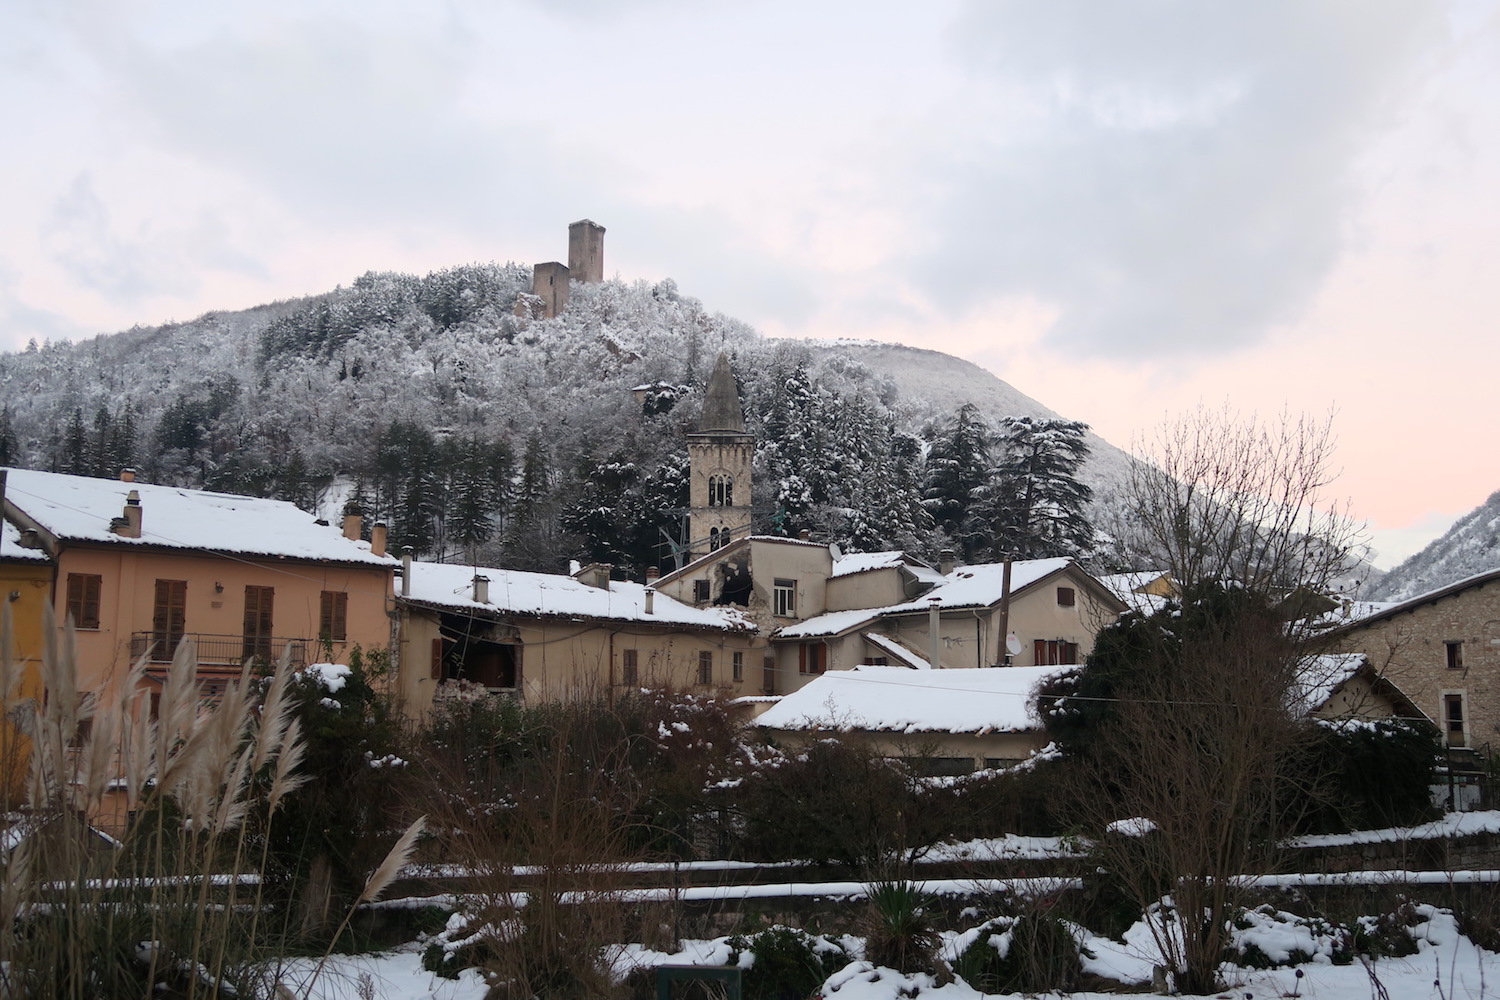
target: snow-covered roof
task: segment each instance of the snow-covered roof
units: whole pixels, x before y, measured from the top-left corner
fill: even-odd
[[[879,569],[898,568],[906,562],[906,555],[903,551],[894,550],[864,553],[849,553],[836,561],[829,578],[836,578]]]
[[[47,561],[47,554],[37,549],[21,547],[19,543],[20,539],[20,530],[15,526],[8,521],[0,523],[0,559],[34,561],[43,562]]]
[[[874,646],[899,659],[910,666],[917,669],[932,669],[932,665],[928,659],[919,655],[891,637],[874,632],[866,632],[863,637]]]
[[[1355,602],[1364,605],[1366,613],[1356,616],[1350,616],[1347,620],[1331,619],[1338,628],[1350,628],[1392,617],[1406,610],[1437,601],[1473,588],[1481,587],[1500,580],[1500,570],[1492,570],[1473,575],[1398,602]]]
[[[551,617],[574,617],[720,630],[753,631],[755,626],[737,609],[719,607],[697,608],[677,601],[659,591],[654,594],[652,614],[645,611],[645,586],[636,582],[610,581],[608,590],[590,586],[572,577],[466,565],[412,562],[409,600],[443,608],[504,614]],[[476,574],[488,577],[488,603],[474,601],[473,579]]]
[[[808,638],[837,635],[886,615],[927,612],[935,599],[940,610],[961,609],[991,606],[1001,601],[1004,563],[961,566],[946,575],[941,584],[915,600],[885,607],[832,612],[781,628],[774,634],[779,638]],[[1012,563],[1011,592],[1013,596],[1044,578],[1071,565],[1072,561],[1066,557],[1049,559],[1016,561]]]
[[[6,500],[47,533],[63,541],[210,551],[317,561],[394,566],[393,557],[373,555],[367,542],[346,539],[338,528],[318,523],[314,516],[285,501],[150,484],[17,469],[9,469]],[[129,492],[138,492],[143,513],[140,538],[123,537],[111,529],[112,520],[121,517]]]
[[[851,729],[910,733],[931,732],[969,733],[1025,731],[1040,728],[1027,709],[1033,688],[1046,677],[1068,668],[1044,667],[971,668],[920,670],[898,667],[862,666],[847,670],[836,670],[820,675],[799,690],[787,695],[755,720],[758,726],[782,730]]]
[[[1364,653],[1330,653],[1308,657],[1299,667],[1297,679],[1297,689],[1290,693],[1295,707],[1306,713],[1313,713],[1328,703],[1340,686],[1358,674],[1365,666],[1367,659]]]

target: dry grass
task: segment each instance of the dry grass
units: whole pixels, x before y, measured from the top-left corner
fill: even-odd
[[[265,959],[283,943],[283,921],[268,913],[260,877],[267,856],[264,829],[287,795],[308,779],[296,771],[305,749],[286,691],[292,668],[286,657],[275,666],[262,699],[248,668],[213,706],[202,702],[191,639],[179,645],[153,718],[144,660],[105,692],[78,692],[72,628],[58,629],[48,613],[40,699],[18,701],[8,619],[0,624],[0,693],[6,718],[25,720],[21,732],[7,733],[8,744],[28,748],[24,802],[8,802],[9,838],[0,878],[0,904],[15,924],[0,936],[0,992],[12,997],[51,998],[145,997],[166,994],[183,998],[273,995],[278,984],[267,978]],[[116,819],[117,840],[104,839],[91,825],[103,816]]]

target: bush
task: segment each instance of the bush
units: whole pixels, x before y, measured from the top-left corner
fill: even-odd
[[[865,922],[866,932],[865,958],[872,963],[902,972],[924,972],[945,979],[948,971],[940,962],[937,953],[939,937],[926,913],[926,898],[913,883],[904,881],[882,883],[871,888],[868,900],[869,908]]]
[[[753,961],[743,978],[743,997],[747,1000],[802,1000],[813,995],[828,978],[848,964],[851,958],[841,945],[802,930],[778,926],[748,937],[736,934],[727,941],[731,949],[728,965],[740,964],[742,954],[753,954]]]
[[[738,786],[729,793],[742,821],[742,843],[747,856],[762,861],[801,860],[839,864],[864,873],[888,873],[892,863],[913,858],[942,838],[948,825],[941,809],[931,809],[922,784],[904,765],[861,747],[831,739],[821,739],[796,752],[771,756],[751,769]]]
[[[954,971],[972,987],[984,993],[1035,993],[1072,990],[1078,986],[1082,975],[1079,945],[1072,927],[1055,915],[1037,909],[1015,918],[999,918],[982,926],[977,937],[959,954]]]
[[[1306,772],[1323,776],[1320,794],[1298,827],[1304,832],[1330,832],[1416,825],[1431,819],[1436,813],[1429,794],[1439,760],[1437,729],[1424,720],[1389,719],[1372,721],[1352,720],[1319,724]]]

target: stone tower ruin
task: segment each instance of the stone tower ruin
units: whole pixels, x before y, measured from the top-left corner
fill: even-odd
[[[542,300],[542,318],[552,318],[567,310],[570,281],[597,283],[603,281],[603,239],[606,228],[585,218],[569,226],[568,264],[555,261],[536,264],[534,268],[532,293]]]

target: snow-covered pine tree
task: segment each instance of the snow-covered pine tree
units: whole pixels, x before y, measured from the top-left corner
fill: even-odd
[[[975,504],[990,482],[992,431],[975,404],[965,403],[936,433],[928,455],[923,502],[936,523],[959,548],[966,562],[975,562],[990,550],[992,539],[987,525],[976,516]]]
[[[996,444],[1000,455],[976,512],[991,526],[993,558],[1012,555],[1023,559],[1086,555],[1094,544],[1094,529],[1087,512],[1093,491],[1077,480],[1077,472],[1090,451],[1084,439],[1087,424],[1063,419],[1016,416],[1001,419]]]

